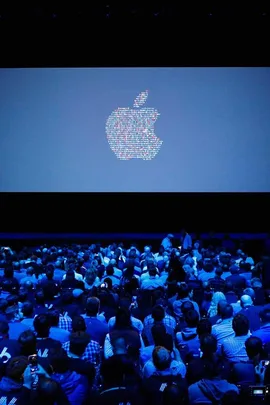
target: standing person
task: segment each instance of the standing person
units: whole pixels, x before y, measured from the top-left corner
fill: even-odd
[[[182,247],[182,249],[183,253],[191,249],[192,247],[192,238],[185,229],[182,229],[180,235],[180,244]]]

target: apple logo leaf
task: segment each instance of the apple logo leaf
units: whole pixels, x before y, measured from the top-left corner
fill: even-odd
[[[146,101],[148,97],[148,90],[142,92],[135,98],[134,102],[133,107],[138,108],[142,106]]]

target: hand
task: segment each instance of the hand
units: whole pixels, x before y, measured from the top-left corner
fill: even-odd
[[[31,367],[29,366],[27,366],[24,372],[23,378],[24,380],[24,384],[23,384],[26,388],[31,389],[32,387],[33,378],[33,374],[31,372]],[[39,376],[50,378],[50,377],[46,371],[44,370],[42,366],[38,365],[37,368],[36,374]]]
[[[265,369],[267,369],[262,365],[261,361],[260,364],[255,367],[255,373],[257,377],[258,377],[261,384],[264,384]]]

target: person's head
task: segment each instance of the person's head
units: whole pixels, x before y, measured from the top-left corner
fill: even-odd
[[[130,328],[132,325],[131,320],[131,316],[130,311],[128,308],[122,307],[117,309],[115,320],[115,329],[121,329]]]
[[[26,302],[28,297],[28,293],[27,289],[23,286],[22,288],[21,286],[18,292],[19,301],[20,303],[24,303]]]
[[[229,269],[232,275],[238,274],[239,270],[238,266],[236,265],[231,265]]]
[[[223,273],[223,271],[222,267],[218,267],[215,269],[215,273],[217,277],[221,277]]]
[[[14,274],[14,271],[12,266],[8,265],[4,268],[4,276],[7,278],[13,278]]]
[[[8,339],[9,335],[9,325],[7,321],[0,321],[0,341],[4,339]]]
[[[100,309],[100,300],[96,297],[91,297],[87,299],[86,306],[86,312],[87,316],[89,316],[96,317]]]
[[[149,273],[150,278],[151,277],[155,277],[157,275],[157,271],[156,267],[154,263],[150,262],[151,263],[147,263],[147,269]]]
[[[44,377],[43,377],[39,379],[37,388],[38,402],[39,405],[53,405],[57,403],[57,399],[59,396],[60,388],[57,382],[50,378]]]
[[[172,360],[170,352],[166,348],[161,346],[158,346],[154,348],[152,356],[153,361],[154,365],[158,371],[163,371],[169,368]]]
[[[86,326],[85,319],[81,316],[74,316],[72,319],[72,331],[75,332],[86,332],[87,327]]]
[[[225,308],[228,304],[226,300],[220,300],[217,306],[217,313],[220,317],[221,315],[221,314],[223,310],[223,308]]]
[[[81,357],[84,353],[86,348],[90,341],[90,337],[88,333],[84,332],[72,332],[69,339],[70,341],[70,352],[74,354],[79,357]]]
[[[48,280],[53,280],[54,272],[54,266],[50,264],[50,266],[49,264],[46,268],[46,273],[45,273]]]
[[[67,272],[66,273],[66,280],[73,281],[71,280],[75,280],[75,273],[73,269],[74,268],[69,268]]]
[[[36,304],[40,305],[44,305],[45,303],[45,298],[44,294],[42,290],[40,290],[36,292],[35,296]]]
[[[261,310],[259,316],[260,314],[260,319],[262,324],[266,324],[270,323],[270,309],[265,308],[265,309]]]
[[[233,316],[233,308],[231,304],[229,304],[225,303],[227,304],[221,307],[220,308],[220,315],[223,320],[226,319],[232,318]]]
[[[257,360],[258,363],[261,355],[263,351],[263,343],[261,339],[257,337],[253,336],[250,336],[245,342],[245,346],[247,354],[250,360]]]
[[[85,280],[89,286],[92,286],[96,279],[97,275],[97,271],[96,267],[90,267],[90,268],[86,270],[85,275]]]
[[[154,320],[154,322],[159,322],[163,321],[163,320],[165,316],[165,312],[164,308],[160,305],[157,305],[153,307],[152,312],[152,317]]]
[[[50,320],[47,314],[38,314],[34,319],[33,325],[38,337],[45,338],[49,337],[50,329]]]
[[[185,314],[188,314],[186,313],[192,310],[194,310],[194,304],[190,301],[184,301],[181,306],[180,308],[183,315],[185,318]]]
[[[60,316],[60,311],[56,309],[55,309],[48,311],[47,315],[49,319],[50,325],[52,327],[58,327]]]
[[[197,333],[199,338],[200,338],[204,335],[206,335],[211,334],[212,330],[212,325],[209,319],[206,318],[204,319],[199,320],[197,327]]]
[[[65,350],[61,348],[62,349],[56,348],[52,348],[49,350],[49,354],[48,356],[50,364],[52,368],[53,372],[57,373],[62,374],[66,373],[69,369],[69,359],[67,354]]]
[[[268,289],[266,290],[265,291],[265,295],[264,293],[265,297],[265,304],[269,304],[270,302],[270,290]]]
[[[6,310],[8,306],[8,303],[6,299],[0,298],[0,313],[5,313]]]
[[[235,333],[235,336],[245,336],[248,334],[249,330],[249,322],[248,318],[244,315],[240,313],[238,313],[238,314],[234,316],[232,324],[233,329]]]
[[[187,403],[187,393],[183,391],[182,387],[177,384],[173,382],[169,382],[166,386],[163,392],[163,400],[162,404],[165,405],[178,405],[182,403]]]
[[[31,301],[26,301],[25,303],[24,301],[21,311],[23,315],[23,316],[28,318],[33,317],[34,313],[33,315],[34,307]]]
[[[222,398],[221,403],[221,405],[240,405],[241,403],[241,398],[239,394],[235,391],[230,390],[226,392],[225,393]]]
[[[6,373],[5,373],[7,377],[17,382],[21,382],[23,379],[23,375],[25,370],[28,365],[28,361],[27,357],[21,356],[17,356],[19,357],[14,357],[9,360],[6,366]]]
[[[112,264],[108,264],[108,266],[106,268],[106,274],[109,276],[113,276],[114,272],[114,268]]]
[[[21,350],[21,354],[24,356],[29,356],[35,354],[36,354],[36,336],[34,332],[30,330],[25,330],[27,331],[22,332],[19,337],[18,340]]]
[[[181,283],[179,287],[178,288],[178,297],[180,300],[185,298],[189,297],[191,291],[190,290],[189,285],[188,287],[187,283]]]
[[[195,310],[189,310],[185,315],[185,321],[188,327],[193,328],[197,328],[197,327],[199,320],[199,315],[197,311]]]
[[[240,303],[242,308],[247,308],[253,305],[253,303],[252,298],[248,295],[244,294],[246,295],[242,295],[240,299]]]
[[[226,280],[225,283],[225,291],[228,292],[232,292],[234,291],[234,287],[232,282],[230,280]]]
[[[173,339],[171,335],[166,332],[166,329],[164,325],[162,324],[154,324],[154,325],[151,329],[152,336],[154,341],[154,344],[157,348],[157,346],[161,346],[164,347],[171,352],[173,349]]]
[[[112,344],[113,350],[114,355],[121,354],[127,354],[128,350],[127,349],[127,345],[125,340],[124,337],[118,336],[112,340]]]
[[[159,255],[162,256],[164,254],[165,250],[164,246],[162,244],[159,248]]]
[[[204,271],[209,272],[207,273],[211,273],[214,269],[214,266],[212,260],[213,259],[208,258],[206,260],[205,258],[203,265]]]
[[[202,352],[204,357],[211,357],[216,353],[217,349],[217,340],[213,335],[209,334],[208,335],[204,334],[200,339],[200,348]]]
[[[254,289],[253,289],[249,287],[245,289],[244,288],[243,295],[247,295],[251,297],[251,298],[254,303],[255,297],[255,293]]]
[[[251,287],[255,290],[258,290],[262,288],[262,283],[260,279],[258,278],[253,278],[250,283]]]

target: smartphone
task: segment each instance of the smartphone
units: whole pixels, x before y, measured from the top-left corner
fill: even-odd
[[[267,367],[269,365],[270,361],[268,360],[262,360],[262,366]]]
[[[34,355],[30,355],[28,358],[29,365],[30,367],[31,373],[35,373],[38,369],[38,365],[37,356],[35,353]]]
[[[37,374],[38,368],[38,366],[37,355],[35,354],[28,356],[28,360],[30,368],[32,379],[32,389],[34,390],[37,388],[39,379]]]

